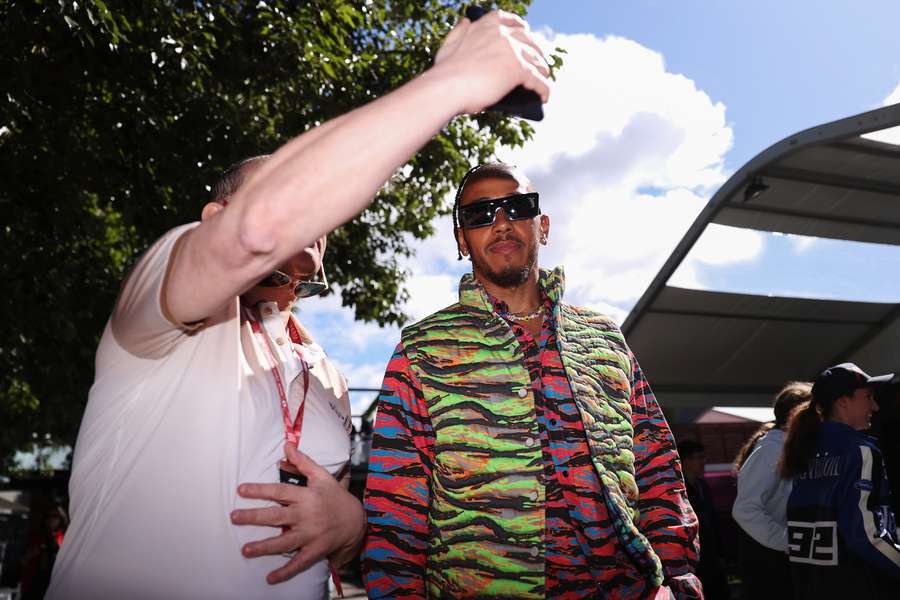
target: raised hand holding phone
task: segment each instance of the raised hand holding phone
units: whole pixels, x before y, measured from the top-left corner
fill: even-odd
[[[549,99],[551,86],[549,65],[543,51],[533,38],[525,21],[516,15],[505,11],[491,11],[478,16],[476,22],[464,17],[450,32],[437,53],[434,66],[421,78],[439,79],[452,100],[462,103],[458,113],[476,113],[496,107],[507,112],[526,113],[531,117],[542,117],[539,106]],[[499,104],[516,87],[524,88],[519,93],[530,92],[529,99],[538,98],[537,110],[532,106],[503,106]]]
[[[540,122],[544,117],[541,97],[534,91],[519,85],[506,95],[498,102],[490,106],[485,110],[501,112]],[[465,17],[473,23],[490,11],[478,5],[470,5],[465,10]]]

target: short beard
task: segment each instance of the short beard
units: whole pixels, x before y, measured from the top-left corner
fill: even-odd
[[[515,288],[520,286],[526,282],[531,274],[536,265],[537,259],[537,245],[536,241],[528,249],[525,264],[520,267],[509,266],[499,271],[494,271],[484,262],[473,254],[471,256],[473,271],[491,283],[501,288]]]

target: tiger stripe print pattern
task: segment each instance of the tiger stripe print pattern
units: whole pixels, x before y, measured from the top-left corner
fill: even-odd
[[[404,591],[421,590],[413,579],[422,576],[413,565],[396,564],[382,574],[381,566],[408,553],[411,563],[424,551],[429,597],[544,597],[545,559],[545,463],[541,450],[546,432],[539,427],[531,381],[519,343],[508,324],[497,317],[482,288],[470,276],[462,281],[459,303],[404,331],[401,351],[408,360],[408,372],[389,371],[381,400],[366,500],[370,518],[370,534],[366,550],[367,586],[372,597],[405,597]],[[627,552],[652,590],[662,582],[661,563],[635,521],[645,515],[659,516],[657,506],[641,504],[640,477],[635,478],[635,451],[648,449],[636,437],[638,428],[647,429],[632,413],[634,371],[631,356],[615,325],[600,315],[561,304],[562,272],[541,272],[541,285],[552,301],[562,360],[587,438],[587,447],[602,488],[599,497],[616,533],[616,547]],[[667,504],[678,509],[677,522],[681,530],[661,547],[667,566],[679,562],[675,570],[667,569],[667,580],[690,579],[687,532],[693,516],[681,501]],[[677,462],[667,484],[683,497],[683,486]],[[420,389],[421,403],[412,395],[390,397],[390,389]],[[655,426],[664,428],[669,442],[664,449],[672,461],[671,435],[660,412]],[[392,495],[383,474],[402,479]],[[407,511],[402,517],[377,508],[387,506]],[[422,476],[403,481],[405,473],[418,467]],[[408,519],[406,532],[390,525]],[[427,517],[416,502],[427,503]],[[685,590],[693,589],[695,580],[686,582]]]
[[[530,390],[530,378],[514,336],[507,324],[482,303],[461,303],[441,312],[404,331],[400,339],[421,387],[435,437],[429,528],[432,533],[426,560],[426,580],[430,597],[457,597],[470,594],[485,597],[543,598],[544,594],[544,488],[541,482],[543,466],[539,450],[536,414]],[[471,285],[460,293],[479,293]]]

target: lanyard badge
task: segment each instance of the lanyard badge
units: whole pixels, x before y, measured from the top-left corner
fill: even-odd
[[[258,341],[259,346],[263,349],[279,397],[285,432],[285,440],[299,448],[300,438],[302,428],[310,377],[310,371],[307,363],[294,347],[294,352],[301,364],[303,376],[303,395],[296,416],[292,422],[285,386],[281,376],[279,365],[262,330],[260,323],[248,315],[248,320],[252,330]],[[302,345],[302,339],[293,321],[289,320],[286,329],[293,344]]]
[[[279,397],[285,431],[285,440],[299,448],[300,439],[309,385],[310,373],[309,366],[293,344],[302,345],[302,339],[295,323],[289,318],[286,329],[292,342],[293,350],[301,364],[303,375],[303,395],[295,419],[291,422],[290,411],[286,391],[280,372],[278,363],[275,359],[266,337],[259,322],[252,318],[248,310],[248,321],[255,336],[266,357]],[[279,482],[306,487],[308,481],[307,477],[299,472],[291,463],[283,460],[278,462]],[[344,597],[340,579],[333,565],[329,563],[330,572],[339,596]],[[293,556],[293,553],[287,553],[287,557]]]

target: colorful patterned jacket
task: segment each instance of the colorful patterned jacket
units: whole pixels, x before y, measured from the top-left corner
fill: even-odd
[[[425,580],[429,597],[498,596],[523,598],[544,596],[544,509],[543,466],[529,375],[510,327],[494,313],[485,292],[470,274],[461,281],[459,302],[404,330],[401,343],[423,392],[435,438],[433,467],[431,471]],[[638,528],[640,491],[635,478],[635,436],[631,403],[632,357],[617,326],[605,316],[560,302],[563,289],[562,270],[541,272],[541,286],[554,303],[560,354],[584,427],[592,462],[604,489],[604,501],[621,546],[654,586],[662,584],[664,576],[662,563],[647,538]],[[652,436],[670,449],[675,447],[661,414]],[[690,528],[696,526],[693,514],[676,515],[678,524]],[[666,465],[680,480],[678,465]],[[683,575],[686,562],[680,557],[681,571],[668,576]],[[683,494],[683,484],[673,492]]]

